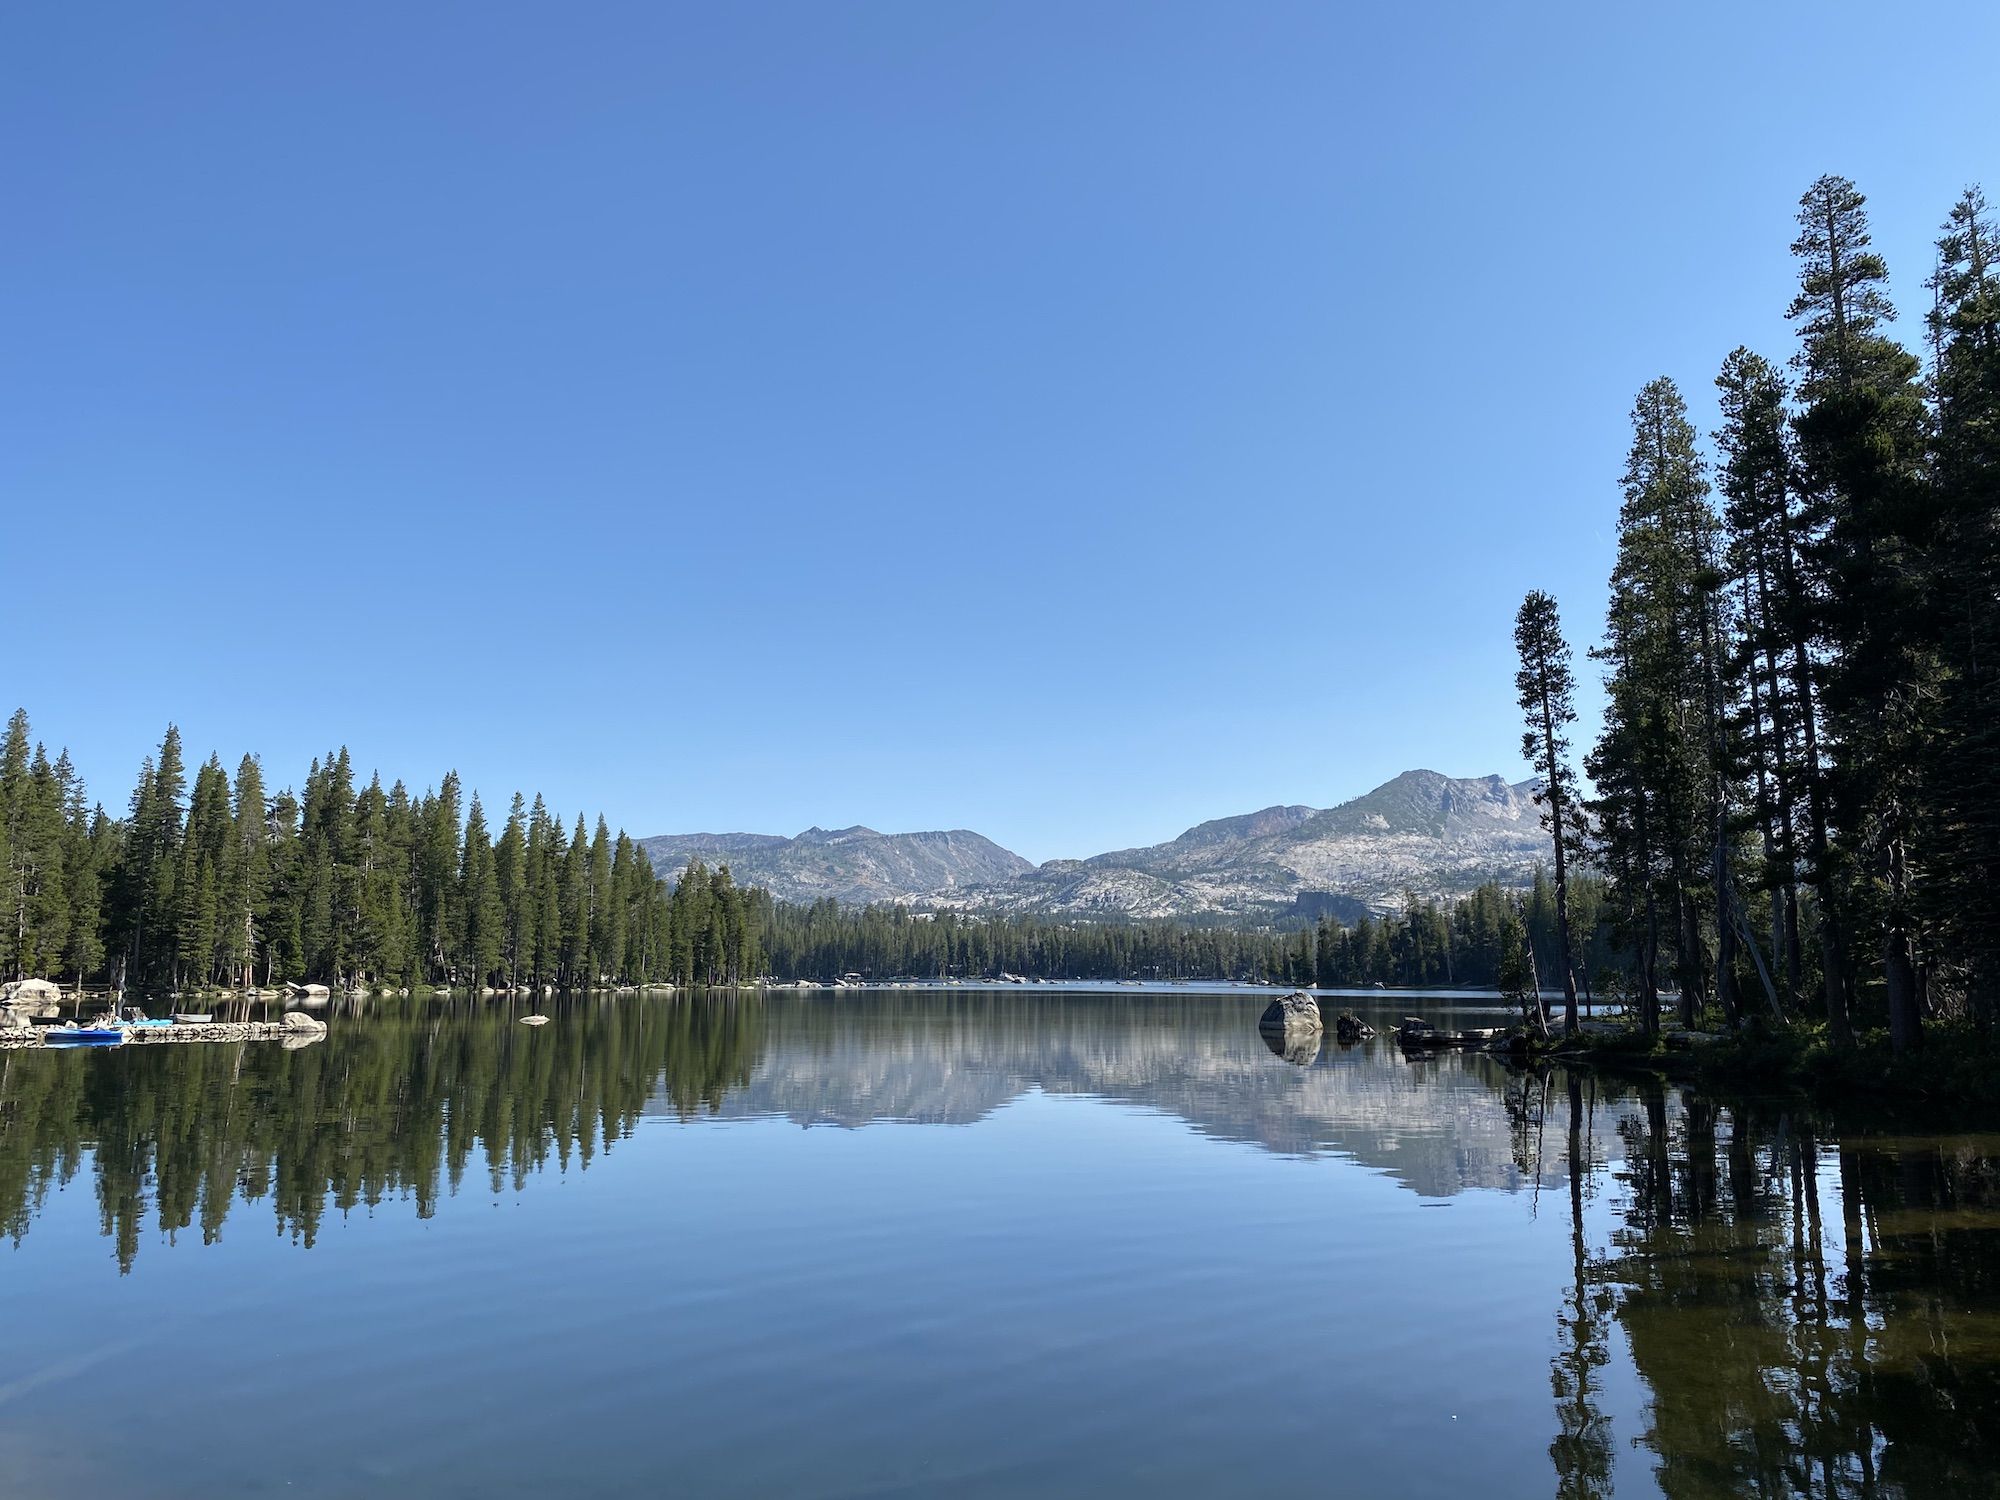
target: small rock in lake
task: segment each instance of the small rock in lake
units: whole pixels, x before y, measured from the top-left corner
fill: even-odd
[[[540,1014],[531,1014],[520,1018],[520,1023],[525,1025],[538,1026],[548,1024],[550,1017]]]
[[[299,1011],[289,1011],[283,1017],[281,1025],[285,1032],[297,1034],[320,1034],[326,1032],[327,1026],[323,1020]]]

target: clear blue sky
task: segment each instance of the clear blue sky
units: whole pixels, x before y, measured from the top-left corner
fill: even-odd
[[[815,4],[12,6],[0,21],[0,558],[0,700],[23,704],[114,809],[169,718],[199,755],[257,749],[280,784],[332,743],[420,787],[454,766],[493,803],[518,786],[642,832],[972,826],[1037,859],[1165,838],[1194,821],[1278,802],[1333,803],[1410,766],[1520,776],[1509,626],[1524,589],[1551,588],[1579,645],[1598,634],[1630,397],[1653,374],[1675,375],[1709,426],[1713,370],[1738,341],[1786,356],[1792,207],[1813,176],[1838,170],[1864,188],[1906,312],[1920,312],[1933,229],[1968,180],[2000,190],[2000,7],[1477,5]]]

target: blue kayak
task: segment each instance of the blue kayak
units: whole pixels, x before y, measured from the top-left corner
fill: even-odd
[[[117,1027],[70,1027],[49,1027],[43,1032],[44,1041],[49,1044],[116,1045],[124,1043],[127,1039],[125,1031]]]

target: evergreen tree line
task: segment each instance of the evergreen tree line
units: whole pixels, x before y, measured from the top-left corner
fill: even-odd
[[[1112,981],[1126,979],[1260,981],[1335,988],[1386,986],[1495,986],[1504,982],[1508,955],[1528,954],[1537,973],[1554,978],[1560,953],[1553,886],[1539,870],[1529,891],[1511,891],[1494,881],[1447,905],[1409,897],[1399,911],[1345,924],[1329,916],[1295,929],[1239,929],[1174,922],[1078,922],[1031,915],[914,911],[893,903],[854,909],[826,899],[807,906],[773,902],[759,891],[760,920],[774,977],[827,981],[851,972],[869,980],[991,979],[1008,972],[1025,978]],[[1585,975],[1616,968],[1612,930],[1597,917],[1603,906],[1603,882],[1588,877],[1573,883],[1571,895],[1585,939],[1581,952]]]
[[[1568,657],[1547,596],[1531,595],[1518,628],[1530,745],[1557,797],[1544,808],[1559,851],[1584,852],[1605,878],[1606,910],[1641,1019],[1656,1029],[1663,987],[1678,989],[1682,1019],[1821,1016],[1834,1043],[1850,1043],[1858,1024],[1886,1024],[1898,1051],[1917,1044],[1927,1019],[1965,1014],[1990,1025],[2000,1007],[2000,261],[2000,229],[1976,187],[1953,204],[1937,242],[1921,356],[1893,336],[1886,263],[1872,248],[1864,198],[1849,180],[1825,176],[1800,199],[1790,369],[1743,347],[1727,355],[1716,378],[1721,420],[1706,454],[1673,380],[1649,382],[1635,401],[1602,663],[1609,700],[1602,734],[1584,761],[1596,793],[1579,805],[1567,767]]]
[[[734,983],[760,968],[760,921],[769,904],[697,862],[666,883],[627,834],[578,817],[570,828],[537,797],[530,806],[517,792],[496,838],[476,791],[465,805],[455,772],[418,797],[375,776],[359,788],[345,748],[313,761],[302,790],[267,793],[260,761],[246,754],[231,778],[218,757],[199,765],[189,788],[178,730],[172,727],[141,769],[125,815],[115,819],[91,801],[66,752],[51,761],[17,710],[0,745],[0,874],[4,874],[4,970],[13,977],[58,976],[149,993],[310,981],[335,985],[593,986],[655,982]]]
[[[1547,870],[1538,869],[1528,890],[1518,892],[1491,881],[1449,904],[1407,898],[1401,910],[1381,917],[1364,916],[1346,926],[1328,917],[1288,942],[1284,980],[1306,971],[1309,936],[1312,981],[1328,989],[1378,985],[1420,988],[1469,987],[1532,991],[1558,982],[1562,944],[1555,889]],[[1604,920],[1604,883],[1593,876],[1572,876],[1568,887],[1573,926],[1583,935],[1576,942],[1577,974],[1589,998],[1599,977],[1616,975],[1620,956],[1613,931]]]
[[[143,764],[123,818],[92,803],[66,752],[51,760],[17,710],[0,745],[0,872],[4,872],[4,973],[155,993],[268,986],[288,979],[344,987],[734,984],[756,979],[910,978],[1231,979],[1327,986],[1490,986],[1504,979],[1502,955],[1527,945],[1541,974],[1557,972],[1555,905],[1544,874],[1524,893],[1491,884],[1448,906],[1409,898],[1398,912],[1345,925],[1331,918],[1291,930],[1157,922],[1079,922],[1042,917],[780,902],[694,860],[671,881],[659,878],[635,842],[600,818],[571,824],[516,793],[496,837],[476,792],[466,802],[455,772],[418,797],[373,775],[360,788],[344,748],[312,762],[301,791],[266,792],[261,761],[246,754],[232,777],[213,756],[188,780],[177,728]],[[1603,931],[1586,946],[1585,962],[1608,966]]]

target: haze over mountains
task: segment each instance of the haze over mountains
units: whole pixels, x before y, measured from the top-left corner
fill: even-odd
[[[967,829],[886,835],[867,828],[810,829],[794,838],[748,833],[664,835],[641,841],[656,870],[672,871],[696,856],[711,865],[726,861],[739,882],[764,886],[780,899],[804,903],[827,897],[849,904],[900,900],[914,905],[1107,918],[1268,919],[1328,912],[1346,918],[1399,905],[1408,891],[1427,898],[1459,894],[1489,879],[1525,885],[1548,851],[1530,781],[1512,785],[1500,776],[1461,779],[1415,769],[1337,807],[1280,806],[1200,824],[1167,843],[1036,865]]]

